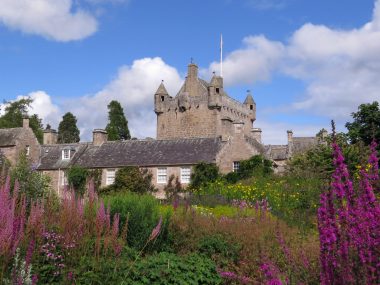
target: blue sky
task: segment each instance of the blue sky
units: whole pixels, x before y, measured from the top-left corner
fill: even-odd
[[[171,95],[175,95],[184,77],[191,56],[199,66],[201,75],[208,79],[213,70],[219,72],[219,37],[223,32],[224,46],[224,78],[227,92],[236,99],[244,101],[246,89],[252,90],[257,106],[257,120],[254,127],[262,127],[264,143],[286,143],[286,130],[291,128],[296,136],[313,135],[322,127],[329,128],[329,121],[335,118],[341,130],[359,104],[380,100],[380,1],[368,0],[239,0],[183,0],[159,1],[149,0],[0,0],[0,92],[5,100],[14,100],[20,96],[31,96],[35,100],[32,112],[37,112],[44,121],[56,128],[64,112],[71,111],[77,116],[83,139],[88,140],[92,129],[105,127],[107,119],[107,103],[114,99],[119,100],[125,108],[132,135],[138,137],[155,136],[156,121],[153,111],[153,94],[163,78]]]

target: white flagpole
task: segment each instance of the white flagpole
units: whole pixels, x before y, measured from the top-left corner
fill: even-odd
[[[223,40],[222,35],[221,33],[220,42],[220,76],[223,77]]]

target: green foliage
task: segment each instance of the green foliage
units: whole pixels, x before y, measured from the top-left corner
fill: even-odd
[[[21,153],[14,168],[11,171],[11,182],[13,186],[17,180],[19,184],[19,190],[20,194],[24,194],[28,202],[32,200],[38,200],[44,198],[50,190],[50,178],[40,172],[35,170],[34,167],[28,159],[25,153]]]
[[[161,215],[159,205],[159,201],[151,195],[140,195],[132,193],[120,193],[113,196],[107,196],[104,200],[106,205],[109,204],[111,211],[111,215],[118,213],[120,214],[120,230],[122,230],[127,222],[127,244],[133,248],[140,249],[145,245],[153,229],[157,224]],[[168,240],[168,225],[170,217],[170,213],[168,211],[164,217],[163,215],[163,221],[160,234],[153,244],[148,250],[152,248],[157,250],[163,247]]]
[[[61,122],[59,123],[58,130],[58,143],[76,143],[80,141],[80,132],[76,124],[77,124],[77,120],[75,116],[71,113],[67,112],[63,117]]]
[[[217,164],[211,164],[203,162],[199,163],[193,167],[193,170],[191,176],[189,188],[192,189],[196,189],[202,186],[207,184],[207,183],[216,181],[219,177],[219,170],[218,166],[215,165]]]
[[[352,143],[355,143],[359,141],[363,141],[368,146],[374,138],[380,143],[380,113],[379,102],[375,101],[371,104],[362,104],[358,107],[358,111],[351,114],[353,118],[353,123],[347,122],[346,127],[348,130],[348,135]]]
[[[239,253],[242,247],[239,244],[230,242],[221,234],[214,234],[214,235],[203,237],[205,238],[201,239],[198,245],[198,250],[200,253],[205,255],[217,263],[218,266],[225,266],[232,262],[237,263],[239,257]]]
[[[92,170],[88,170],[88,180],[93,182],[94,183],[95,191],[98,193],[101,185],[102,173],[102,169],[90,169]]]
[[[173,175],[172,174],[169,178],[168,183],[164,188],[165,195],[167,200],[171,200],[178,199],[179,195],[179,193],[183,192],[183,189],[178,177],[176,177]],[[175,179],[174,186],[173,184],[174,178]]]
[[[129,166],[122,168],[117,171],[115,177],[115,183],[102,190],[103,193],[124,192],[132,192],[142,194],[149,193],[157,191],[152,183],[152,174],[145,168],[141,169],[136,166]]]
[[[202,255],[192,254],[185,256],[180,256],[163,252],[140,260],[134,265],[127,279],[126,284],[163,284],[161,285],[171,284],[175,285],[200,284],[210,285],[215,284],[221,284],[222,281],[217,272],[215,264],[208,258]]]
[[[273,173],[272,164],[271,160],[266,159],[261,155],[256,155],[249,158],[251,159],[241,161],[240,163],[240,167],[238,172],[242,180],[243,179],[244,179],[258,175],[260,175],[265,176]]]
[[[108,140],[112,141],[121,140],[127,140],[131,138],[130,133],[128,127],[128,122],[126,118],[125,117],[124,112],[122,107],[118,101],[112,100],[108,105],[108,121],[109,121],[106,127],[106,130],[108,134]]]
[[[23,116],[26,116],[31,104],[33,101],[30,97],[25,99],[21,99],[17,101],[9,103],[10,104],[6,106],[4,115],[0,117],[0,128],[11,128],[22,127]],[[33,131],[37,138],[41,144],[43,140],[43,133],[41,119],[34,113],[29,119],[29,126]]]
[[[86,190],[86,185],[87,179],[89,175],[89,171],[83,167],[77,166],[73,165],[75,166],[73,166],[67,170],[67,177],[69,185],[74,188],[76,194],[82,197]]]

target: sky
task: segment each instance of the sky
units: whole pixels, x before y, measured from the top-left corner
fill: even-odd
[[[295,136],[313,136],[322,128],[330,129],[330,120],[335,120],[339,131],[345,131],[344,124],[352,120],[351,113],[357,111],[360,104],[380,101],[380,0],[124,0],[0,0],[0,91],[2,102],[16,100],[26,96],[34,99],[30,113],[37,113],[44,123],[57,128],[63,114],[70,111],[77,117],[82,141],[89,141],[93,128],[105,128],[107,121],[107,104],[112,100],[118,100],[124,108],[132,136],[137,138],[156,137],[156,116],[153,110],[153,97],[162,79],[172,97],[176,94],[183,82],[191,57],[199,67],[202,78],[209,80],[213,71],[220,73],[220,35],[223,34],[223,73],[225,89],[230,96],[242,102],[246,95],[246,90],[251,90],[257,105],[257,119],[253,125],[262,129],[263,143],[268,144],[285,144],[287,139],[286,130],[293,130]]]

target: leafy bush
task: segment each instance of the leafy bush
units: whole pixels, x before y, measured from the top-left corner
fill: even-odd
[[[162,252],[156,255],[150,256],[144,259],[139,260],[133,267],[130,274],[127,277],[127,284],[177,284],[205,284],[209,285],[216,284],[221,284],[221,279],[218,274],[215,265],[212,260],[202,255],[192,254],[185,256],[179,256],[174,254]]]
[[[43,198],[51,190],[50,185],[50,178],[42,173],[35,170],[35,168],[28,159],[25,153],[21,153],[18,160],[16,165],[11,171],[11,179],[12,189],[16,181],[18,181],[19,187],[19,193],[25,195],[28,205],[31,200],[38,200]]]
[[[178,177],[176,177],[173,175],[172,174],[169,178],[168,183],[164,188],[165,195],[167,200],[173,200],[178,199],[180,193],[183,192],[183,189]],[[175,179],[174,186],[173,184],[173,180]]]
[[[224,266],[231,262],[235,263],[238,261],[239,253],[241,248],[239,244],[229,242],[223,235],[219,234],[214,234],[216,235],[207,236],[202,239],[201,240],[198,245],[198,251],[203,254],[210,258],[215,262],[216,262],[218,266]]]
[[[152,175],[149,170],[144,168],[142,169],[136,166],[129,166],[122,168],[117,171],[115,177],[115,183],[106,188],[102,190],[103,193],[126,192],[132,192],[142,194],[149,193],[157,191],[152,183]]]
[[[159,201],[150,195],[140,195],[133,193],[121,193],[111,196],[104,197],[105,204],[110,206],[111,215],[120,214],[120,229],[122,231],[127,222],[127,244],[132,247],[139,249],[143,248],[153,229],[155,227],[161,216],[159,206]],[[168,239],[169,234],[167,229],[170,217],[170,212],[167,212],[163,219],[163,221],[160,234],[156,240],[153,246],[148,248],[159,249],[164,246]]]
[[[219,167],[214,164],[204,163],[206,162],[201,162],[194,166],[192,174],[191,173],[190,186],[189,184],[190,189],[196,189],[207,184],[207,183],[216,181],[219,177]]]
[[[69,185],[74,189],[76,194],[82,197],[86,190],[86,184],[89,174],[88,170],[82,167],[74,165],[75,166],[73,166],[67,170],[67,176]]]

